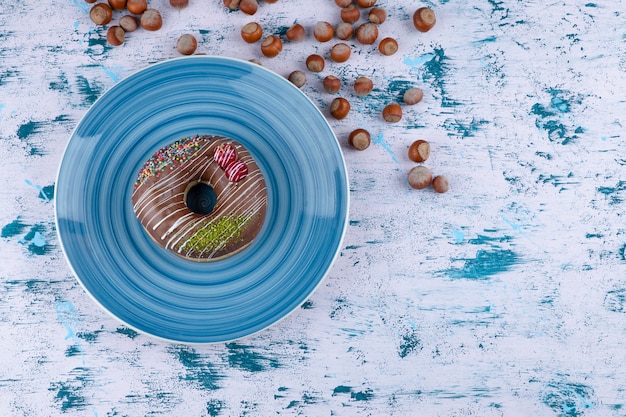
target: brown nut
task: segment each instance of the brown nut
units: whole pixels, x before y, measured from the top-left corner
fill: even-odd
[[[376,2],[376,0],[357,0],[357,3],[360,7],[365,8],[373,7]]]
[[[334,30],[333,26],[329,23],[324,21],[321,21],[316,23],[313,34],[316,40],[320,42],[326,42],[330,40],[334,35]]]
[[[270,35],[264,39],[261,45],[261,52],[267,57],[272,58],[277,56],[282,50],[283,45],[281,40],[278,36],[274,35]]]
[[[241,0],[223,0],[224,5],[230,10],[235,10],[239,7],[240,1]]]
[[[98,0],[85,0],[86,2],[91,4],[96,2]]]
[[[409,171],[408,176],[408,182],[411,187],[415,189],[424,189],[431,185],[432,181],[432,173],[430,169],[424,166],[419,165],[413,168]]]
[[[339,120],[345,118],[348,114],[350,110],[350,103],[344,98],[340,97],[334,99],[331,103],[330,109],[330,113],[334,118]]]
[[[348,60],[351,54],[351,50],[349,45],[345,43],[339,43],[334,45],[331,49],[330,54],[332,60],[339,63],[344,62]]]
[[[370,22],[379,25],[383,23],[386,20],[387,16],[386,10],[381,7],[374,7],[369,11],[368,16]]]
[[[398,49],[398,44],[396,40],[390,37],[389,37],[382,39],[379,44],[379,48],[380,53],[386,56],[388,56],[392,55],[396,53]]]
[[[161,15],[159,11],[155,9],[146,9],[142,14],[140,18],[140,25],[146,30],[150,31],[154,31],[159,30],[162,26],[162,19]]]
[[[127,0],[127,4],[126,6],[129,12],[133,14],[139,15],[143,13],[143,12],[147,10],[147,0]]]
[[[126,16],[122,16],[119,20],[119,26],[126,32],[134,32],[138,27],[139,26],[137,20],[134,16],[130,15],[124,15]]]
[[[426,161],[429,157],[430,153],[430,144],[426,141],[421,139],[412,143],[408,151],[408,156],[412,161],[417,162],[422,162]]]
[[[449,183],[448,179],[444,176],[442,175],[438,175],[433,178],[432,183],[433,188],[436,192],[440,193],[444,193],[448,191],[449,189]]]
[[[371,136],[369,132],[364,129],[360,128],[351,132],[348,139],[348,143],[354,148],[358,150],[363,150],[369,147],[371,142]]]
[[[170,5],[175,8],[183,8],[187,6],[188,6],[189,0],[170,0]]]
[[[413,21],[414,25],[418,31],[422,32],[426,32],[430,30],[434,26],[436,22],[436,18],[433,10],[427,7],[421,7],[416,10],[413,16]]]
[[[396,123],[400,121],[402,117],[402,110],[401,106],[397,103],[391,103],[384,108],[382,114],[385,121],[392,123]]]
[[[340,79],[332,75],[329,75],[324,78],[323,82],[323,86],[326,92],[330,94],[332,94],[336,93],[340,90],[341,86],[341,82]]]
[[[359,20],[361,16],[360,10],[353,4],[341,9],[340,16],[341,20],[346,23],[353,24]]]
[[[298,23],[294,23],[290,28],[288,28],[285,34],[288,40],[292,42],[300,42],[304,40],[306,35],[306,32],[304,28],[301,24]]]
[[[256,22],[250,22],[243,26],[241,30],[241,36],[243,40],[249,43],[253,43],[261,39],[263,32],[262,27]]]
[[[351,3],[352,5],[353,0],[335,0],[336,5],[342,8],[349,6]]]
[[[363,44],[373,44],[378,37],[378,29],[376,25],[372,23],[363,23],[357,28],[356,32],[356,36],[358,41]]]
[[[337,26],[335,30],[336,35],[338,39],[345,40],[351,39],[354,33],[354,29],[353,25],[345,22],[340,22]]]
[[[184,55],[190,55],[194,53],[197,47],[197,40],[193,35],[189,34],[185,34],[180,36],[177,42],[176,49],[177,47],[178,52]]]
[[[409,105],[413,105],[419,103],[423,98],[423,91],[420,89],[416,87],[406,90],[403,96],[403,100],[405,104]]]
[[[124,10],[126,7],[126,0],[108,0],[108,2],[112,9],[117,10]]]
[[[253,15],[257,12],[258,8],[258,4],[257,0],[241,0],[239,5],[239,9],[244,13],[245,13],[249,15]]]
[[[324,69],[325,65],[325,61],[323,57],[317,54],[313,54],[308,56],[305,63],[307,68],[308,69],[313,72],[320,72]]]
[[[123,44],[125,39],[125,33],[123,29],[119,26],[114,25],[109,27],[107,31],[106,38],[108,43],[113,46],[118,46]]]
[[[292,83],[299,88],[301,88],[306,82],[306,74],[303,72],[299,70],[295,70],[289,74],[288,79]]]
[[[97,25],[107,25],[111,21],[112,17],[112,9],[108,4],[104,3],[98,3],[93,6],[90,10],[90,19]]]
[[[355,93],[359,96],[364,96],[368,94],[373,88],[373,84],[372,80],[367,77],[363,76],[359,76],[354,83],[354,87]]]

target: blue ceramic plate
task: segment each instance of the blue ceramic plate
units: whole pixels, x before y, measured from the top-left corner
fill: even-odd
[[[56,182],[56,221],[62,247],[76,276],[85,289],[102,307],[131,328],[166,340],[187,343],[206,343],[227,341],[253,334],[279,321],[307,300],[328,272],[339,251],[348,220],[348,184],[345,163],[337,140],[322,113],[302,92],[282,77],[253,63],[222,57],[196,56],[170,60],[152,65],[119,82],[97,100],[77,126],[66,148]],[[157,245],[146,233],[134,214],[131,198],[134,182],[141,167],[158,149],[178,139],[197,134],[222,135],[241,142],[256,160],[266,180],[268,199],[266,218],[260,233],[249,247],[233,256],[214,262],[196,262],[183,259]]]

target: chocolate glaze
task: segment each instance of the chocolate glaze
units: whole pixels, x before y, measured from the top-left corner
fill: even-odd
[[[174,146],[159,150],[155,155],[169,155],[166,159],[161,158],[155,168],[155,158],[148,161],[141,171],[132,195],[132,202],[135,213],[146,231],[160,246],[184,258],[197,261],[213,261],[235,254],[249,245],[258,234],[264,222],[267,204],[266,185],[262,173],[250,154],[239,142],[219,136],[194,136],[183,140],[185,144],[191,143],[195,146]],[[230,182],[213,157],[215,148],[228,142],[237,149],[237,159],[246,164],[249,174],[238,182]],[[186,193],[190,185],[202,181],[212,187],[217,195],[217,201],[212,212],[204,215],[192,212],[185,203]]]

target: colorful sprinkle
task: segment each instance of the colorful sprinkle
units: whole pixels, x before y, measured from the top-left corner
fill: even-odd
[[[134,185],[135,188],[147,181],[150,178],[159,177],[163,170],[168,169],[172,170],[176,167],[180,167],[194,156],[202,147],[199,135],[183,138],[169,145],[158,150],[143,166]]]

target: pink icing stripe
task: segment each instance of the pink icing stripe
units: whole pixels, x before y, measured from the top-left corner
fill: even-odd
[[[237,161],[232,161],[226,166],[225,170],[225,174],[229,180],[233,182],[237,182],[245,178],[248,173],[248,169],[246,164],[242,161],[236,160]]]
[[[215,160],[222,169],[225,169],[228,165],[228,164],[237,159],[237,155],[236,150],[231,144],[224,144],[215,148],[214,155]]]

